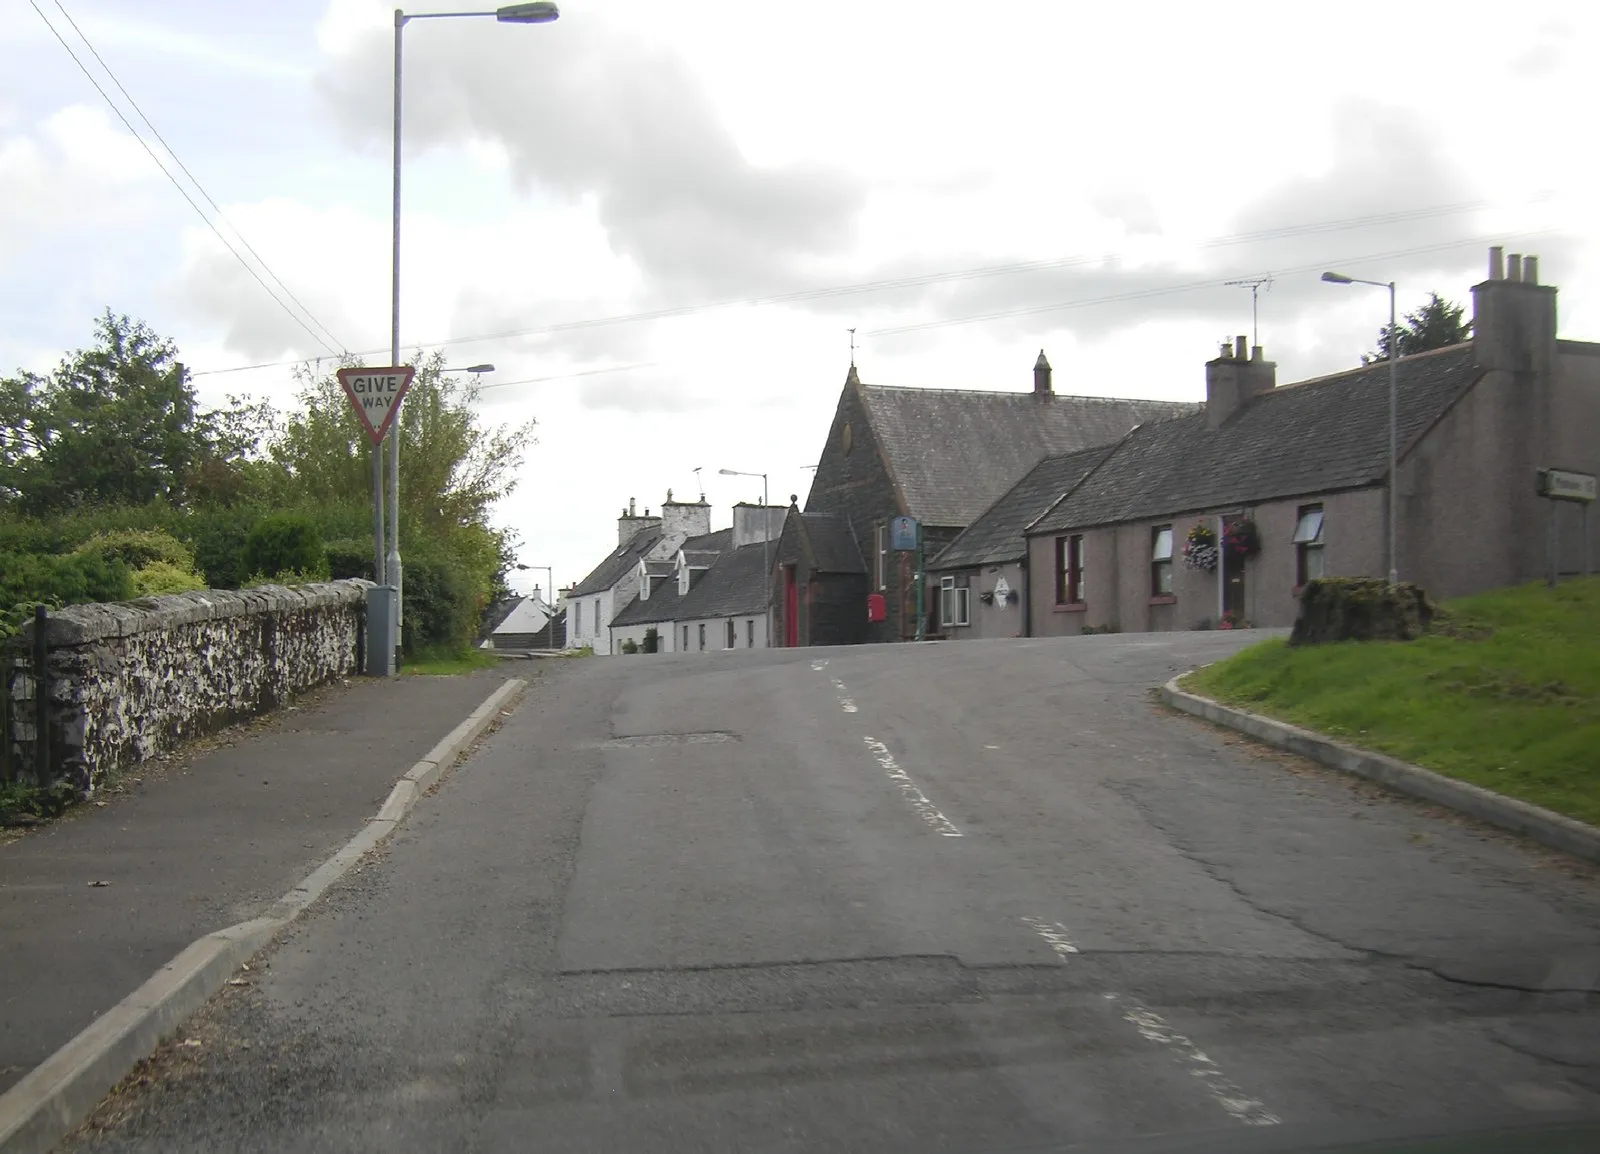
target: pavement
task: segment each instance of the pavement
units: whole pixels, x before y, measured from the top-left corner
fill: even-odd
[[[461,677],[403,677],[387,683],[356,680],[315,691],[283,711],[216,736],[205,751],[151,763],[128,786],[0,849],[0,1093],[124,998],[195,939],[261,914],[371,820],[399,777],[489,695],[507,674],[496,669]]]
[[[254,965],[245,985],[225,987],[69,1144],[84,1150],[651,1151],[1303,1150],[1349,1132],[1421,1132],[1600,1118],[1600,978],[1573,964],[1600,951],[1600,878],[1591,867],[1289,756],[1274,754],[1159,705],[1153,691],[1176,673],[1230,653],[1250,636],[1187,633],[594,659],[547,664],[525,701],[359,870],[349,872]],[[1533,974],[1522,986],[1477,975]]]

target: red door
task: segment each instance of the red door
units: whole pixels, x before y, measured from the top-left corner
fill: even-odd
[[[784,568],[785,578],[785,645],[789,647],[798,647],[800,643],[798,623],[798,593],[795,567],[791,565]]]

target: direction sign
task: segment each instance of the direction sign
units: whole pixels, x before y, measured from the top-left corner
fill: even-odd
[[[338,370],[337,376],[374,444],[381,442],[398,411],[403,397],[412,382],[415,372],[413,365],[375,368],[347,368]]]
[[[1597,497],[1597,480],[1595,475],[1556,469],[1541,469],[1538,473],[1538,495],[1552,499],[1594,503]]]

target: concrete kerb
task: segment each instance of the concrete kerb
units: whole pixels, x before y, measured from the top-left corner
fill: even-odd
[[[1179,688],[1180,675],[1168,681],[1161,691],[1162,700],[1173,708],[1243,733],[1273,747],[1304,756],[1323,765],[1372,780],[1403,793],[1440,805],[1589,861],[1600,862],[1600,829],[1566,816],[1381,754],[1350,746],[1296,726],[1234,708]]]
[[[366,854],[383,842],[397,827],[416,802],[527,686],[523,679],[512,679],[502,686],[438,744],[397,783],[377,815],[362,830],[260,917],[208,934],[187,947],[135,991],[105,1013],[0,1096],[0,1154],[40,1154],[50,1150],[85,1118],[123,1077],[208,1000],[244,964]]]

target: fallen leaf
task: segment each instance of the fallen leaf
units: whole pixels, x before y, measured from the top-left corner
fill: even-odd
[[[108,887],[110,883],[104,880],[95,880],[87,883],[90,888],[99,888]]]

